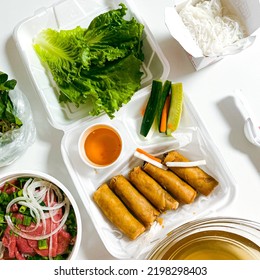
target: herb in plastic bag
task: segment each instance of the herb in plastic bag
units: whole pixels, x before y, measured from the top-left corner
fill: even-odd
[[[8,76],[7,74],[0,71],[0,136],[1,138],[1,134],[11,130],[16,129],[22,126],[22,121],[15,115],[14,110],[13,104],[11,100],[9,95],[9,91],[14,89],[17,83],[17,81],[13,79],[12,80],[8,80]]]

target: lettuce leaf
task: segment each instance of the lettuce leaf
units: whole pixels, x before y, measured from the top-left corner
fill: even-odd
[[[93,105],[93,109],[89,114],[98,115],[104,112],[108,114],[113,119],[115,111],[119,110],[121,106],[129,101],[134,93],[141,87],[141,66],[144,56],[142,49],[142,39],[144,26],[136,21],[134,17],[130,20],[124,19],[127,9],[124,4],[120,4],[121,8],[109,11],[100,15],[93,19],[88,28],[83,28],[79,26],[71,30],[61,30],[59,31],[48,28],[41,31],[34,40],[34,48],[40,59],[52,74],[53,78],[60,90],[59,102],[72,102],[77,106],[91,101]]]

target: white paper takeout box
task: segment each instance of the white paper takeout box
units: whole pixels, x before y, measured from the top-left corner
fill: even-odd
[[[226,53],[222,55],[218,56],[214,56],[208,57],[204,56],[203,52],[193,39],[191,34],[187,28],[184,24],[179,14],[179,13],[188,2],[187,0],[174,0],[174,6],[165,8],[165,22],[172,36],[177,40],[187,53],[190,60],[196,70],[199,70],[224,58],[226,55],[238,53],[249,46],[254,42],[255,38],[254,33],[260,26],[260,2],[257,0],[252,0],[248,1],[242,0],[221,0],[222,6],[226,8],[233,14],[238,17],[241,22],[245,28],[248,36],[244,41],[245,41],[240,48],[230,50],[230,53]],[[203,0],[192,0],[192,4],[193,3],[201,2]]]
[[[235,192],[235,183],[220,153],[209,135],[205,126],[190,101],[186,97],[179,131],[183,141],[162,135],[155,135],[148,142],[139,134],[142,118],[142,112],[150,95],[152,80],[157,79],[166,80],[169,72],[169,67],[168,63],[149,30],[130,0],[64,0],[48,8],[44,8],[36,13],[33,17],[27,19],[20,23],[15,30],[14,37],[19,51],[27,69],[36,91],[42,100],[50,123],[56,128],[65,131],[61,144],[61,151],[65,164],[86,209],[102,241],[109,252],[118,259],[132,259],[143,258],[157,241],[161,239],[176,226],[188,220],[209,214],[230,204]],[[134,16],[145,25],[144,53],[146,57],[143,66],[144,74],[142,82],[142,88],[132,97],[131,101],[120,109],[112,120],[105,114],[97,117],[88,116],[88,107],[84,106],[77,108],[59,103],[56,88],[47,75],[32,47],[32,40],[40,30],[48,27],[59,29],[72,28],[78,25],[87,26],[95,16],[110,9],[117,8],[120,2],[125,3],[129,10],[130,14]],[[188,142],[181,150],[187,157],[193,160],[203,157],[207,162],[206,170],[219,181],[219,185],[209,197],[200,196],[194,204],[181,206],[177,211],[170,211],[163,214],[163,227],[156,222],[152,229],[147,231],[137,239],[132,241],[118,231],[108,220],[93,201],[93,193],[101,184],[110,180],[112,176],[120,174],[127,175],[131,168],[142,164],[142,161],[133,156],[135,149],[139,147],[153,154],[160,153],[168,149],[178,149],[183,142]],[[81,160],[78,148],[79,137],[85,128],[96,122],[111,124],[119,131],[123,140],[127,144],[121,154],[122,159],[112,166],[105,169],[98,170],[88,166]],[[91,238],[87,237],[90,243]]]

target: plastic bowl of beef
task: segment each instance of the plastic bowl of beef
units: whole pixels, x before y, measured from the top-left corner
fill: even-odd
[[[0,259],[19,260],[58,260],[75,259],[80,245],[82,228],[80,214],[76,203],[73,197],[66,187],[56,179],[49,175],[41,172],[34,172],[27,171],[23,172],[5,174],[0,180]]]

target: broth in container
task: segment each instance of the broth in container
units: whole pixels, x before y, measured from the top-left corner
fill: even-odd
[[[147,259],[158,260],[260,260],[260,235],[259,233],[260,225],[254,222],[245,220],[220,218],[213,220],[207,219],[185,224],[174,230],[152,250]]]
[[[108,167],[115,163],[119,158],[122,151],[122,140],[120,135],[118,131],[113,127],[109,125],[105,124],[96,124],[87,128],[82,134],[80,138],[79,145],[79,150],[81,157],[85,163],[92,167],[97,168],[101,168]]]

